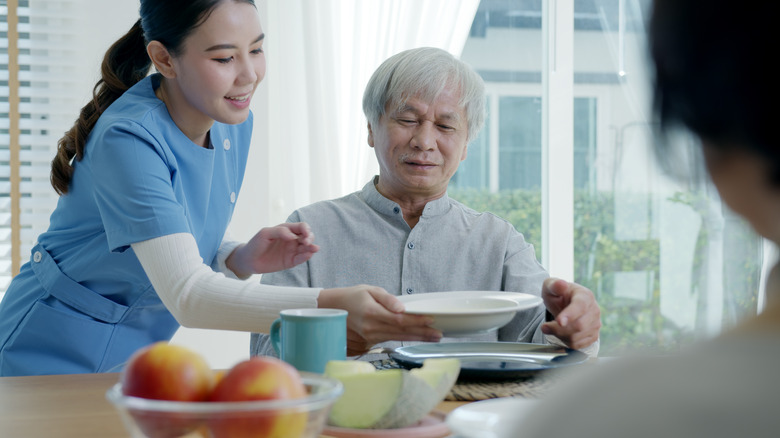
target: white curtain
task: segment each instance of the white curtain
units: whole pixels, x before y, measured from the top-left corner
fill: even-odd
[[[246,236],[256,231],[258,227],[282,222],[294,209],[316,201],[341,196],[361,188],[378,169],[373,152],[366,143],[367,131],[362,109],[362,94],[366,83],[377,66],[388,57],[405,49],[423,46],[439,47],[460,56],[479,3],[474,0],[286,0],[258,2],[266,36],[267,77],[253,107],[256,117],[253,151],[232,232],[238,236]]]

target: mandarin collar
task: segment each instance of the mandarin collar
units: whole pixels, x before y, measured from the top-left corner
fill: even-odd
[[[379,177],[377,174],[373,179],[366,184],[362,190],[362,194],[365,201],[370,207],[379,212],[391,216],[400,213],[401,209],[399,204],[381,195],[375,187]],[[427,203],[424,209],[422,216],[427,217],[444,214],[450,207],[449,197],[446,191],[443,196]]]

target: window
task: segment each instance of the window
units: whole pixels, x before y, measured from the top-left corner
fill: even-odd
[[[636,349],[673,352],[698,337],[711,335],[756,312],[762,264],[762,242],[745,223],[722,206],[715,192],[705,179],[682,181],[666,176],[653,156],[648,65],[644,26],[648,0],[585,0],[561,2],[482,0],[462,55],[487,81],[489,117],[484,130],[469,147],[469,156],[456,173],[449,194],[476,209],[493,211],[513,223],[537,249],[537,256],[549,270],[566,246],[574,256],[569,272],[551,272],[590,287],[602,307],[602,355],[622,354]],[[552,149],[552,135],[564,135],[566,146],[544,160],[545,148]],[[565,177],[570,183],[561,190],[545,187],[545,171],[553,178]],[[548,251],[544,235],[571,232],[571,238],[548,245],[555,251]],[[566,73],[567,66],[571,71],[570,90],[565,82],[546,88],[544,83]],[[571,228],[567,231],[553,221],[556,216],[569,216]],[[562,97],[566,115],[546,110]],[[550,205],[549,219],[543,219],[543,204]],[[565,174],[567,158],[571,162],[570,175]],[[557,198],[570,199],[560,207]]]
[[[89,29],[78,12],[78,0],[64,1],[45,0],[35,1],[0,1],[0,91],[0,185],[0,296],[5,289],[21,263],[25,262],[38,235],[47,228],[49,215],[58,199],[49,182],[49,166],[56,150],[57,141],[71,126],[84,99],[82,82],[84,77],[93,77],[94,72],[85,72],[79,61],[83,59],[82,29]],[[18,48],[18,75],[15,83],[9,83],[9,34]],[[10,33],[8,26],[9,5],[14,8],[18,17],[18,27]],[[12,181],[11,145],[12,141],[18,152],[17,177]],[[12,185],[16,185],[19,195],[19,213],[12,212]],[[18,106],[12,109],[9,100],[11,86],[18,94]],[[12,245],[13,233],[18,233],[20,243]],[[16,114],[13,127],[10,123],[11,114]],[[19,133],[12,135],[12,127]]]

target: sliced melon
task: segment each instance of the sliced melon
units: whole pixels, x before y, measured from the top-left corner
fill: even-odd
[[[345,374],[347,375],[365,373],[372,373],[376,371],[376,368],[370,362],[358,360],[331,360],[326,363],[324,374],[329,377],[336,378]]]
[[[362,361],[331,361],[326,366],[325,375],[340,380],[344,387],[343,393],[331,409],[329,423],[334,426],[353,428],[387,429],[405,427],[417,423],[435,408],[438,403],[445,397],[455,382],[461,366],[457,359],[427,359],[422,368],[410,371],[399,369],[376,370],[370,363],[366,362],[371,368],[355,364]],[[447,363],[435,363],[440,361]]]
[[[457,380],[460,370],[460,360],[453,358],[438,358],[434,359],[425,359],[421,368],[415,368],[410,370],[410,374],[420,378],[430,385],[436,391],[442,401],[445,398]]]

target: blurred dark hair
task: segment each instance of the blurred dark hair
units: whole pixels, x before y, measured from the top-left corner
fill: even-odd
[[[127,33],[110,47],[104,57],[101,67],[101,78],[94,87],[92,100],[83,107],[73,127],[59,140],[57,153],[52,162],[50,180],[57,194],[67,193],[74,169],[71,161],[81,159],[88,136],[103,111],[128,89],[148,75],[151,67],[151,61],[146,52],[146,44],[156,40],[163,44],[174,57],[180,54],[185,40],[194,30],[208,18],[213,10],[223,1],[231,1],[247,3],[254,6],[254,0],[141,0],[140,11],[140,18]]]
[[[778,78],[771,73],[771,58],[777,51],[776,35],[769,33],[777,18],[775,3],[759,1],[743,3],[721,0],[655,0],[649,27],[649,39],[651,54],[655,67],[654,110],[663,133],[677,126],[686,127],[712,147],[723,149],[743,148],[768,160],[772,170],[772,182],[780,185],[780,145],[774,130],[775,108],[778,103]],[[659,154],[663,154],[665,142],[659,142]]]

